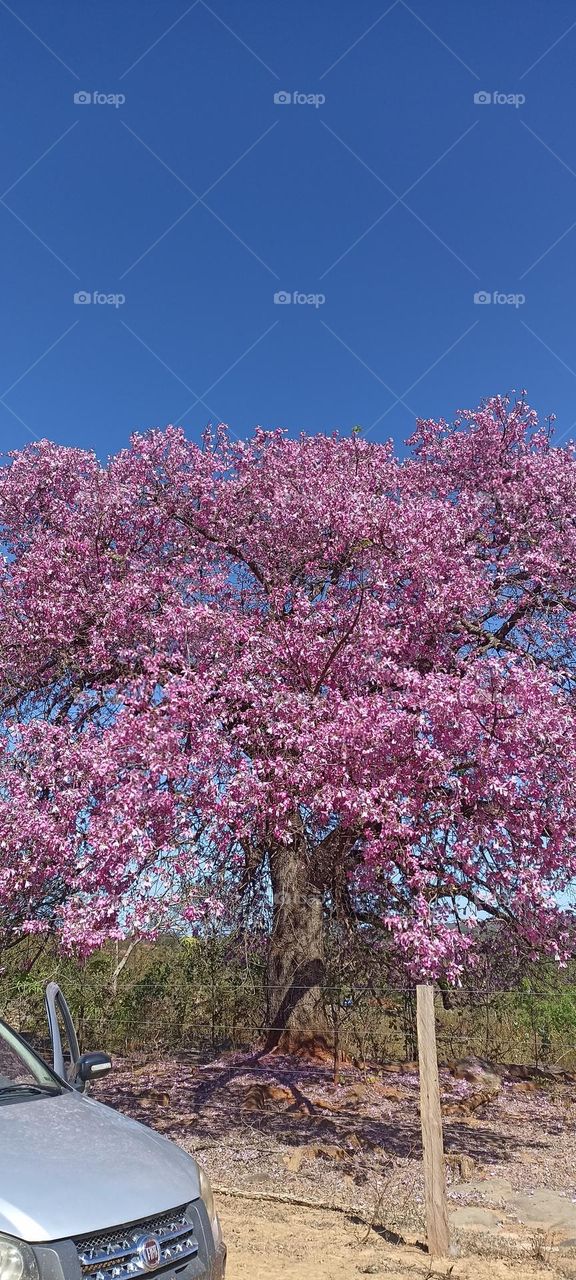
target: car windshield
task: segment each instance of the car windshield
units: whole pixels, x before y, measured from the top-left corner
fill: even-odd
[[[64,1090],[57,1078],[51,1071],[22,1040],[4,1023],[0,1020],[0,1104],[5,1101],[12,1101],[19,1097],[26,1098],[40,1097],[44,1095],[60,1093]]]

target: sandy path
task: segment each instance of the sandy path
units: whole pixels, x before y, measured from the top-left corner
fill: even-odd
[[[456,1280],[551,1280],[552,1275],[575,1276],[567,1259],[566,1270],[538,1264],[532,1259],[505,1262],[491,1258],[467,1257],[444,1260],[433,1265],[425,1254],[416,1248],[390,1245],[362,1226],[351,1223],[341,1214],[277,1205],[230,1199],[220,1195],[219,1207],[229,1251],[228,1280],[348,1280],[365,1275],[383,1276],[388,1280],[430,1280],[434,1277]]]

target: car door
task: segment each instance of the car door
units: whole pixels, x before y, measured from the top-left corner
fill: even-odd
[[[45,1004],[52,1050],[52,1065],[55,1072],[63,1079],[72,1084],[75,1080],[76,1068],[80,1058],[79,1045],[72,1015],[60,988],[56,982],[47,983],[45,994]]]
[[[52,1053],[52,1066],[57,1075],[79,1092],[83,1092],[93,1082],[101,1079],[110,1071],[112,1064],[109,1055],[100,1051],[81,1054],[74,1023],[69,1007],[57,983],[49,982],[45,992],[45,1002]]]

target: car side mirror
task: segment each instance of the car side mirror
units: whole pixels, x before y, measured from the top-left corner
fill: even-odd
[[[98,1052],[83,1053],[74,1065],[72,1083],[75,1088],[82,1092],[87,1082],[98,1080],[109,1072],[112,1066],[111,1058],[106,1053]]]

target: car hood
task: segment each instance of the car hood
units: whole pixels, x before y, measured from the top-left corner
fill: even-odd
[[[53,1098],[46,1097],[0,1105],[0,1230],[34,1243],[75,1236],[144,1218],[187,1203],[200,1195],[197,1165],[184,1151],[154,1131],[89,1098],[73,1091]]]

